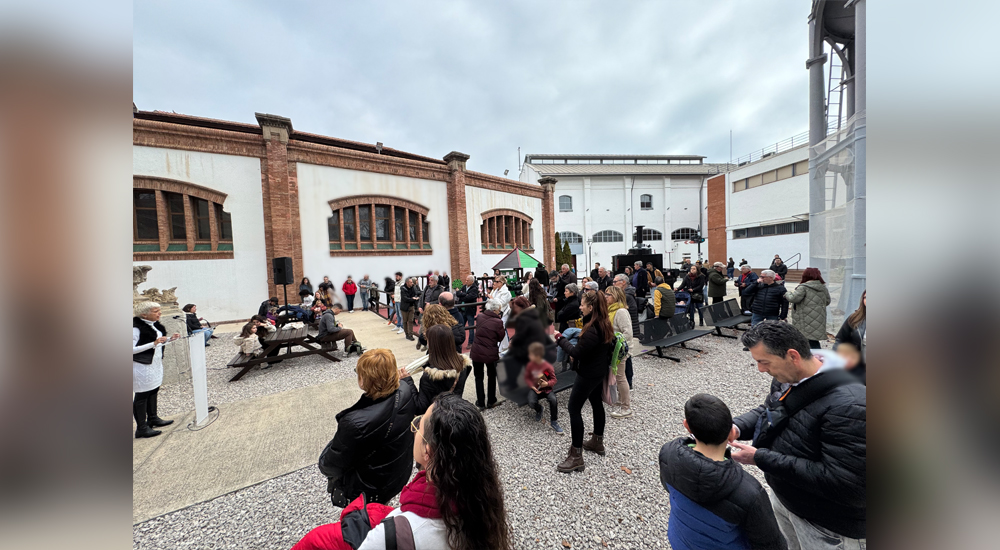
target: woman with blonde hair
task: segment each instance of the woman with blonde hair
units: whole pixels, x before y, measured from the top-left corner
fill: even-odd
[[[161,314],[160,304],[153,302],[142,302],[134,306],[133,331],[133,390],[134,394],[133,413],[137,427],[135,434],[136,438],[154,437],[163,433],[155,428],[170,425],[174,421],[161,419],[157,412],[157,395],[163,379],[163,349],[165,345],[178,339],[180,335],[176,333],[168,337],[166,328],[159,321]]]
[[[624,291],[617,287],[612,286],[605,289],[605,297],[608,304],[608,312],[614,331],[623,334],[631,347],[632,344],[633,331]],[[618,363],[616,375],[616,385],[618,396],[618,407],[610,413],[612,418],[626,418],[632,416],[630,396],[630,388],[626,374],[631,359],[630,355]]]
[[[460,349],[465,340],[464,326],[458,326],[457,320],[444,307],[439,304],[431,304],[425,308],[420,327],[420,333],[418,338],[417,349],[423,351],[427,351],[427,334],[429,329],[437,325],[447,325],[452,332],[455,339],[456,349]]]
[[[356,403],[336,415],[337,425],[336,433],[319,458],[319,469],[328,479],[328,489],[333,505],[343,508],[364,492],[367,502],[387,503],[400,492],[408,480],[412,469],[412,457],[409,451],[413,444],[413,436],[408,426],[415,414],[417,390],[411,377],[401,379],[394,355],[389,349],[370,349],[358,359],[356,370],[359,388],[365,393]]]

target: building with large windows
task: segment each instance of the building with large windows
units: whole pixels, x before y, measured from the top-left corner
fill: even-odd
[[[555,187],[555,228],[563,241],[569,242],[577,273],[589,273],[595,262],[611,266],[611,256],[626,253],[635,241],[634,226],[643,224],[643,242],[650,245],[654,253],[664,254],[664,263],[680,264],[684,258],[698,259],[700,246],[690,242],[706,224],[706,182],[709,177],[725,172],[728,165],[705,163],[702,156],[686,155],[555,155],[527,154],[521,169],[520,180],[526,184],[544,177],[554,177],[558,182]],[[702,243],[700,249],[702,257],[707,252],[706,243]]]
[[[282,286],[274,284],[271,262],[275,257],[292,257],[294,283],[288,295],[298,297],[298,281],[305,275],[316,285],[325,274],[339,287],[349,273],[359,280],[366,272],[377,282],[399,270],[408,275],[426,274],[430,270],[448,271],[453,280],[472,271],[481,275],[517,246],[551,266],[554,262],[554,180],[521,182],[467,170],[469,156],[455,151],[438,159],[374,145],[300,132],[288,118],[257,113],[257,125],[133,109],[133,263],[153,265],[146,284],[159,288],[177,287],[179,300],[198,304],[200,314],[214,321],[245,319],[256,313],[259,304],[269,296],[283,297]]]

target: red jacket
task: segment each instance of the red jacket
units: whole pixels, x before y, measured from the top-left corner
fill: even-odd
[[[538,388],[537,384],[540,378],[545,377],[549,384],[545,387],[540,389],[541,393],[545,394],[551,391],[557,379],[552,365],[545,360],[541,363],[537,363],[529,362],[525,368],[525,381],[529,388]]]
[[[357,292],[357,288],[356,284],[352,281],[348,281],[343,284],[342,289],[345,295],[355,295]]]

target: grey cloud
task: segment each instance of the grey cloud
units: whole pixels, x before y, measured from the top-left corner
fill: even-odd
[[[381,141],[393,147],[437,158],[454,149],[472,155],[469,168],[495,174],[516,173],[517,147],[526,152],[706,154],[711,162],[729,160],[729,129],[733,130],[736,156],[807,129],[806,20],[809,3],[761,4],[722,2],[677,3],[655,2],[529,2],[255,3],[202,1],[134,4],[134,95],[137,106],[252,123],[255,110],[288,116],[304,131],[369,142]]]

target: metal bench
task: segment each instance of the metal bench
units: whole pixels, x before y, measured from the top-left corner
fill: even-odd
[[[640,330],[639,341],[643,346],[655,348],[658,357],[669,359],[678,363],[682,359],[663,355],[662,349],[676,346],[693,351],[701,352],[701,349],[688,347],[685,343],[711,333],[713,329],[696,329],[693,322],[687,315],[676,315],[669,318],[655,318],[640,322]]]
[[[497,376],[498,390],[501,396],[514,403],[519,407],[527,404],[529,389],[524,379],[524,370],[526,365],[508,355],[500,359],[497,365]],[[557,393],[573,386],[577,372],[566,368],[560,372],[557,367],[556,375],[557,381],[552,391]],[[555,365],[557,344],[550,342],[546,347],[546,360]]]
[[[736,299],[731,299],[718,303],[702,307],[701,311],[707,325],[715,327],[716,336],[731,338],[737,338],[737,336],[722,333],[720,329],[727,328],[736,331],[746,329],[740,329],[738,325],[744,323],[750,323],[751,319],[751,315],[745,315],[740,309]]]

